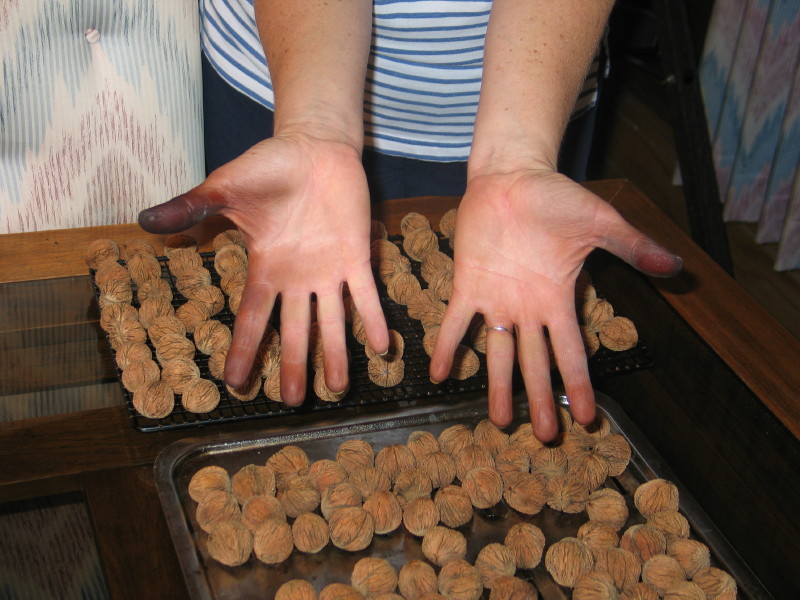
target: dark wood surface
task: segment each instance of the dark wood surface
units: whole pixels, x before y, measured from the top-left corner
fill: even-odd
[[[619,312],[634,319],[657,362],[653,368],[597,382],[598,387],[620,403],[765,584],[779,599],[792,589],[791,573],[800,561],[797,551],[800,456],[798,437],[800,430],[800,352],[799,345],[646,198],[627,181],[594,182],[588,186],[613,204],[628,220],[685,257],[686,273],[675,281],[648,280],[617,259],[597,252],[587,264],[598,285]],[[106,573],[114,597],[182,597],[175,553],[159,507],[152,477],[152,464],[159,452],[173,441],[189,437],[258,430],[265,423],[254,421],[177,431],[142,434],[133,429],[124,405],[0,424],[0,501],[71,490],[83,491],[92,517]],[[0,236],[0,272],[6,281],[60,277],[86,276],[81,253],[91,239],[144,237],[133,224],[105,230]],[[421,210],[435,223],[446,209],[457,204],[457,198],[425,198],[390,202],[376,216],[397,232],[400,217],[411,210]],[[4,268],[20,260],[29,241],[40,259],[25,271],[16,267],[10,274]],[[210,244],[214,232],[230,225],[214,218],[204,225],[199,238]],[[299,417],[284,417],[269,424],[290,427]],[[178,585],[174,594],[162,595],[172,585]]]

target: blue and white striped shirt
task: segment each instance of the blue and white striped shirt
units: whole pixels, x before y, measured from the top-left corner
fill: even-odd
[[[365,146],[386,154],[436,161],[462,161],[467,159],[470,150],[481,82],[485,36],[492,4],[491,0],[373,0],[373,31],[365,88],[364,111]],[[266,61],[257,31],[252,0],[201,0],[203,50],[218,73],[235,88],[270,109],[274,109],[274,97]],[[597,64],[592,69],[576,106],[573,117],[593,106],[596,100]]]

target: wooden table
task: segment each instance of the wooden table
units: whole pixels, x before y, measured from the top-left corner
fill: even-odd
[[[685,258],[685,273],[671,281],[646,278],[605,252],[595,252],[586,263],[596,283],[620,313],[633,318],[656,361],[652,368],[598,381],[596,387],[617,400],[754,571],[778,599],[797,591],[795,572],[800,562],[800,440],[800,345],[647,198],[626,180],[587,183],[638,227]],[[159,452],[170,443],[188,437],[258,430],[263,420],[147,434],[133,430],[121,396],[113,406],[0,422],[0,502],[78,490],[85,496],[110,590],[114,598],[187,598],[153,480],[152,465]],[[116,226],[0,236],[0,282],[5,304],[3,388],[0,397],[21,393],[26,388],[108,378],[113,369],[110,357],[95,349],[94,365],[79,373],[64,367],[65,357],[101,339],[90,297],[69,295],[71,289],[86,289],[87,270],[82,257],[89,242],[102,236],[121,241],[145,236],[160,251],[165,237],[145,235],[136,225]],[[392,233],[399,231],[399,218],[413,209],[424,213],[436,224],[441,213],[458,204],[458,198],[419,198],[387,202],[376,213]],[[231,225],[217,216],[189,231],[207,250],[215,234]],[[25,369],[31,353],[51,354],[44,369]],[[281,417],[280,425],[290,427],[299,417]],[[62,340],[45,348],[38,340]],[[60,290],[59,302],[54,301],[53,290]]]

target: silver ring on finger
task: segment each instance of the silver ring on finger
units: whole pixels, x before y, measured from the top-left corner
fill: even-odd
[[[509,327],[501,326],[497,325],[499,326],[488,326],[486,327],[487,331],[494,331],[510,333],[512,335],[514,335],[514,329]]]

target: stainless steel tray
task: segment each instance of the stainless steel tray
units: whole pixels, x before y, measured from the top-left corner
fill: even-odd
[[[170,532],[190,595],[195,600],[239,600],[271,598],[282,582],[294,578],[308,579],[319,589],[334,581],[349,582],[353,564],[366,555],[384,557],[398,569],[409,560],[423,557],[418,539],[401,529],[387,536],[377,536],[365,551],[353,553],[340,550],[330,544],[318,554],[306,555],[295,551],[282,565],[270,566],[253,559],[241,567],[228,568],[208,558],[205,533],[198,527],[194,516],[196,505],[187,492],[190,477],[201,467],[214,464],[224,467],[231,473],[248,464],[265,463],[269,456],[285,445],[294,444],[304,448],[310,459],[333,458],[340,443],[346,439],[365,438],[378,450],[383,446],[405,442],[411,431],[424,429],[436,434],[454,423],[473,425],[487,416],[485,397],[473,401],[411,408],[380,417],[354,417],[321,421],[290,430],[271,428],[254,437],[243,439],[232,436],[188,439],[174,443],[162,451],[155,462],[155,479]],[[623,435],[632,447],[631,463],[623,474],[606,482],[625,496],[631,510],[627,526],[644,520],[633,507],[633,492],[641,482],[660,477],[673,481],[679,487],[681,510],[692,526],[692,537],[705,543],[711,550],[713,564],[729,572],[737,581],[740,598],[767,599],[771,596],[629,419],[615,402],[603,394],[597,394],[598,407],[611,422],[612,430]],[[472,521],[460,529],[468,539],[467,560],[474,561],[478,551],[487,543],[503,540],[507,530],[522,518],[542,528],[548,545],[564,536],[575,535],[578,527],[587,520],[586,512],[573,515],[557,512],[546,506],[539,514],[526,518],[501,503],[495,508],[476,512]],[[541,563],[535,570],[518,572],[519,576],[534,582],[544,600],[570,598],[570,590],[557,586]],[[525,399],[520,396],[515,404],[517,417],[511,430],[528,419]]]

